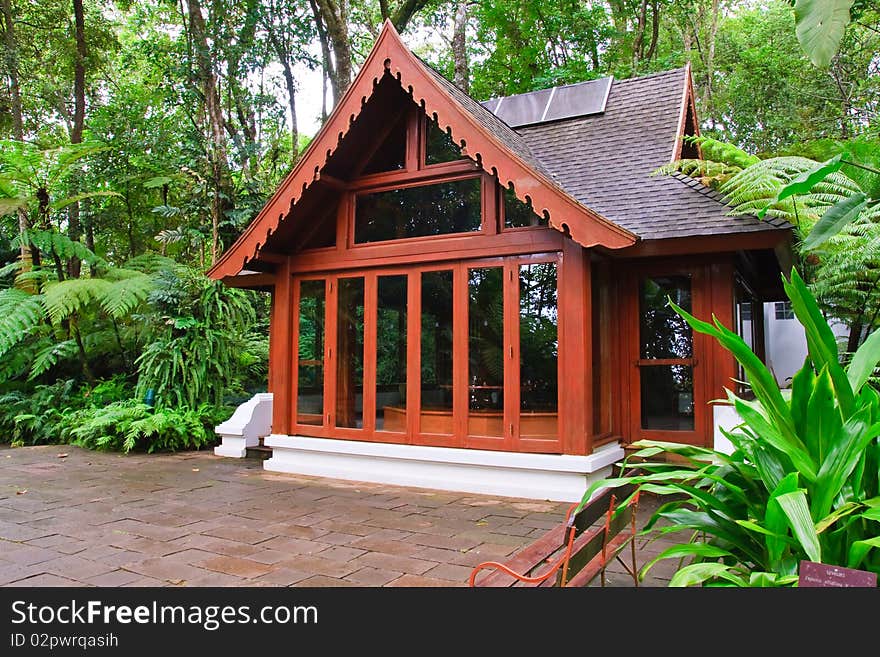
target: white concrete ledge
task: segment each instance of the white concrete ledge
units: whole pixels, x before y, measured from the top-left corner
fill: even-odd
[[[247,448],[259,445],[259,439],[266,436],[271,432],[272,408],[273,393],[257,393],[252,398],[240,405],[229,419],[216,427],[214,432],[222,438],[222,443],[214,448],[214,455],[237,458],[245,458]]]
[[[264,469],[271,471],[321,476],[350,480],[384,483],[474,493],[556,501],[580,501],[588,485],[593,481],[610,475],[610,466],[624,456],[624,450],[616,443],[604,445],[588,456],[533,454],[453,448],[418,446],[281,435],[274,434],[265,438],[264,445],[273,448],[272,457],[263,462]]]

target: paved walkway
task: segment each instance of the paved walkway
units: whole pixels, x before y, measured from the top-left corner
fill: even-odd
[[[265,472],[260,461],[219,458],[209,451],[159,455],[100,453],[65,445],[18,448],[0,447],[0,586],[465,586],[472,567],[485,560],[501,560],[561,521],[568,504],[434,491]],[[674,569],[666,563],[658,565],[644,585],[665,586]],[[617,563],[608,570],[608,586],[633,586]],[[639,565],[662,548],[640,542]]]

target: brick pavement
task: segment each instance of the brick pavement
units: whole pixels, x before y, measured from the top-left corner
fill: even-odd
[[[260,460],[220,458],[207,450],[159,455],[100,453],[66,445],[18,448],[0,447],[0,586],[394,586],[465,586],[471,567],[482,561],[503,559],[563,519],[568,504],[401,487],[265,472]],[[673,563],[656,565],[643,585],[665,586],[674,571]],[[607,586],[632,586],[631,580],[617,563],[609,567]],[[653,557],[665,544],[639,542],[639,564]]]

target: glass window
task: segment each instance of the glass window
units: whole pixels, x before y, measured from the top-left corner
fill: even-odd
[[[407,126],[407,112],[402,112],[384,140],[377,148],[361,172],[364,175],[405,169]]]
[[[518,199],[511,189],[504,189],[504,228],[514,228],[532,226],[548,226],[547,219],[543,216],[536,214],[531,203],[526,203]]]
[[[368,243],[389,240],[479,231],[481,227],[481,182],[478,177],[469,179],[360,195],[356,200],[355,243]]]
[[[558,327],[557,274],[555,262],[520,266],[520,437],[556,437],[558,422]]]
[[[430,118],[427,122],[426,148],[425,163],[429,165],[458,160],[463,158],[461,148],[456,144],[448,133],[440,129],[438,123]]]
[[[693,377],[693,335],[688,323],[668,305],[669,298],[686,311],[691,312],[692,301],[690,276],[651,277],[643,279],[640,286],[640,359],[641,424],[643,429],[682,431],[694,429]]]
[[[641,359],[691,358],[692,354],[692,333],[688,323],[667,304],[668,297],[686,311],[691,312],[691,293],[690,278],[686,276],[650,277],[642,281],[640,298],[641,342]]]
[[[790,320],[795,318],[795,316],[790,301],[783,302],[775,302],[775,318],[778,320]]]
[[[298,354],[297,420],[298,424],[323,425],[324,341],[325,302],[325,280],[305,280],[300,282],[299,319]]]
[[[421,306],[421,418],[420,429],[422,433],[452,434],[453,372],[453,271],[448,271],[422,272]]]
[[[364,278],[339,278],[337,312],[337,354],[336,405],[336,427],[362,428],[363,416],[363,367],[364,345],[363,339],[364,321]]]
[[[684,365],[659,365],[640,368],[641,380],[641,415],[643,429],[678,431],[692,431],[694,426],[693,381],[693,367]]]
[[[376,418],[375,427],[377,431],[392,431],[403,432],[407,430],[406,419],[407,401],[406,397],[407,379],[407,293],[408,279],[407,275],[378,276],[377,332],[376,345],[377,370],[376,375]]]
[[[469,330],[468,347],[468,371],[469,401],[468,434],[482,436],[503,436],[504,385],[504,340],[503,267],[470,269],[468,273],[469,306],[468,315]]]

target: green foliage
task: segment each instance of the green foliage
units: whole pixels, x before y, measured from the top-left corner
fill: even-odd
[[[807,337],[809,355],[802,369],[794,377],[790,394],[783,394],[764,365],[740,337],[714,319],[714,325],[697,319],[669,302],[694,330],[711,336],[734,355],[746,372],[755,399],[748,400],[728,391],[728,398],[743,422],[724,434],[736,449],[730,454],[688,445],[649,441],[634,444],[639,449],[632,457],[647,474],[625,480],[638,483],[641,490],[671,498],[660,506],[644,528],[646,535],[667,536],[684,532],[689,538],[682,544],[666,550],[642,568],[642,576],[660,560],[671,558],[689,560],[671,580],[670,586],[790,586],[796,583],[800,561],[807,560],[880,572],[880,552],[876,549],[880,532],[880,487],[880,395],[867,381],[880,360],[880,334],[876,333],[861,346],[847,369],[841,365],[835,337],[797,271],[783,285]],[[599,483],[584,494],[587,501],[595,489],[625,481],[618,479]],[[656,457],[677,454],[679,463]]]
[[[855,0],[795,0],[795,13],[796,33],[801,46],[816,66],[827,67],[838,50],[846,28],[851,19],[850,10]]]
[[[205,404],[194,410],[187,408],[164,408],[154,409],[136,400],[125,400],[98,407],[88,407],[67,415],[65,436],[73,444],[88,448],[128,452],[135,449],[151,452],[201,448],[215,439],[213,428],[218,416],[217,409]]]
[[[151,293],[147,344],[136,361],[138,369],[138,395],[143,396],[149,388],[154,390],[158,405],[164,407],[185,406],[196,408],[208,401],[220,406],[225,395],[241,390],[241,380],[267,353],[259,342],[249,341],[249,332],[256,318],[248,293],[227,287],[196,272],[179,267],[163,271],[157,279],[156,289]]]

